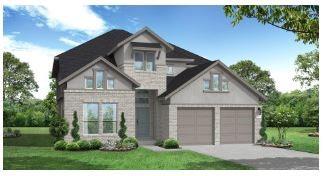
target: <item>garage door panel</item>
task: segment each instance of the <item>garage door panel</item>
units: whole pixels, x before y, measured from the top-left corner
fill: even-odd
[[[192,144],[212,144],[213,140],[213,134],[212,136],[213,126],[213,111],[212,109],[202,108],[179,108],[177,114],[177,137],[180,142],[181,145]]]
[[[220,116],[220,137],[221,143],[252,143],[253,139],[253,111],[252,109],[232,108],[226,109],[221,109]]]

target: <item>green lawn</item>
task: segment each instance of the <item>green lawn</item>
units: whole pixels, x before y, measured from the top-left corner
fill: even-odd
[[[319,153],[319,138],[317,137],[310,137],[309,138],[308,133],[316,131],[315,130],[315,128],[309,127],[291,127],[293,128],[289,128],[287,134],[287,140],[292,142],[293,143],[293,147],[290,149],[294,150],[307,152],[314,153]],[[277,132],[276,128],[267,128],[268,139],[271,139],[273,135],[277,140]]]
[[[250,167],[208,156],[189,151],[157,152],[152,151],[141,147],[135,150],[128,152],[113,152],[91,151],[76,152],[60,151],[56,151],[51,147],[46,146],[52,146],[53,139],[48,133],[48,129],[28,128],[21,129],[23,135],[18,138],[5,138],[4,141],[4,154],[3,152],[4,169],[8,170],[27,169],[93,169],[132,169],[136,170],[145,169],[177,170],[184,169],[197,169],[224,170],[229,169],[233,170],[238,169],[252,169]]]

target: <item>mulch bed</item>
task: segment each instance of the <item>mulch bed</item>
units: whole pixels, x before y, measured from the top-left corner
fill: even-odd
[[[284,148],[289,148],[293,146],[292,144],[285,144],[287,145],[281,144],[260,144],[265,147],[269,147]]]

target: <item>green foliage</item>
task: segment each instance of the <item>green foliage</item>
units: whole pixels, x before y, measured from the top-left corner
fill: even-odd
[[[268,121],[273,124],[273,126],[277,128],[278,132],[278,140],[282,141],[285,140],[286,140],[286,132],[289,127],[292,127],[295,120],[294,112],[289,106],[281,105],[277,107],[276,107],[275,111],[272,115],[272,118]]]
[[[174,149],[179,148],[179,145],[177,140],[172,138],[168,138],[170,139],[166,139],[164,142],[163,147],[167,149]]]
[[[66,148],[67,142],[64,141],[64,140],[61,140],[57,141],[54,145],[54,149],[57,150],[65,150]]]
[[[21,134],[20,130],[16,129],[13,131],[13,132],[16,137],[22,136],[21,135]]]
[[[103,145],[103,144],[100,140],[96,139],[93,139],[89,141],[90,145],[90,148],[94,150],[96,150],[100,149]]]
[[[224,7],[224,11],[226,16],[231,18],[234,26],[238,24],[244,17],[257,19],[256,20],[263,24],[269,24],[276,27],[292,32],[296,35],[296,40],[311,44],[317,44],[319,39],[319,5],[303,5],[296,6],[288,5],[284,6],[264,5],[263,6],[257,5],[249,5],[241,6],[243,5],[232,6],[228,5]]]
[[[311,86],[314,82],[314,84],[318,84],[319,78],[319,53],[318,49],[313,51],[312,51],[298,56],[295,62],[296,70],[296,75],[294,78],[295,81],[299,81],[302,87],[303,86]]]
[[[126,132],[127,128],[125,124],[125,121],[124,112],[122,112],[121,115],[120,128],[118,132],[118,134],[121,139],[122,140],[126,138],[127,137]]]
[[[37,91],[38,87],[37,83],[34,79],[34,75],[32,71],[29,67],[28,63],[22,62],[19,61],[19,59],[9,52],[4,52],[3,55],[3,92],[4,100],[9,102],[13,104],[17,103],[21,103],[28,99],[33,97],[32,93],[33,91]]]
[[[51,78],[51,74],[50,72],[49,79],[51,80],[50,85],[50,90],[47,95],[45,99],[43,100],[44,112],[44,122],[45,126],[48,126],[51,120],[57,113],[57,107],[56,94],[56,90],[57,86],[56,79]]]
[[[128,137],[124,139],[122,143],[122,144],[131,143],[133,144],[136,149],[138,146],[138,140],[134,137]]]
[[[80,150],[87,150],[91,149],[91,146],[89,142],[85,140],[81,140],[77,142],[78,145]]]
[[[230,66],[229,68],[239,75],[239,76],[245,80],[257,90],[263,94],[264,95],[268,97],[274,94],[277,94],[277,90],[276,90],[274,81],[271,77],[269,71],[263,70],[253,62],[250,60],[242,60],[235,64]]]
[[[154,145],[156,146],[163,147],[164,141],[162,140],[157,140]]]
[[[61,140],[63,140],[64,136],[68,134],[68,124],[64,118],[58,115],[57,115],[51,120],[50,125],[49,131],[52,136],[56,138],[56,141]]]
[[[267,128],[265,117],[262,117],[261,124],[261,129],[259,131],[260,136],[261,136],[263,141],[267,141],[268,137],[266,133],[266,126]]]
[[[78,144],[76,143],[78,142],[70,142],[72,143],[68,143],[66,146],[66,150],[71,151],[76,151],[80,150],[80,148]]]
[[[75,141],[79,141],[80,139],[80,135],[78,134],[79,130],[78,119],[77,113],[78,112],[74,111],[73,115],[73,119],[72,126],[73,124],[73,129],[71,129],[71,135],[73,138],[74,143]]]

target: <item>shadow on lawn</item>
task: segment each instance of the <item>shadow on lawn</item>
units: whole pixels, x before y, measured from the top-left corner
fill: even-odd
[[[25,146],[42,147],[52,147],[54,143],[54,139],[51,135],[47,134],[22,134],[22,136],[15,138],[3,138],[3,145],[6,146]]]
[[[213,161],[215,162],[191,162],[187,164],[185,169],[188,170],[221,170],[219,169],[226,170],[246,170],[253,169],[252,167],[243,165],[230,162],[226,161],[221,161],[223,162],[217,161]]]
[[[87,163],[69,159],[57,157],[46,157],[34,156],[32,157],[13,157],[5,158],[4,161],[4,170],[90,170],[101,169],[105,169],[105,167],[100,165],[91,165]]]

